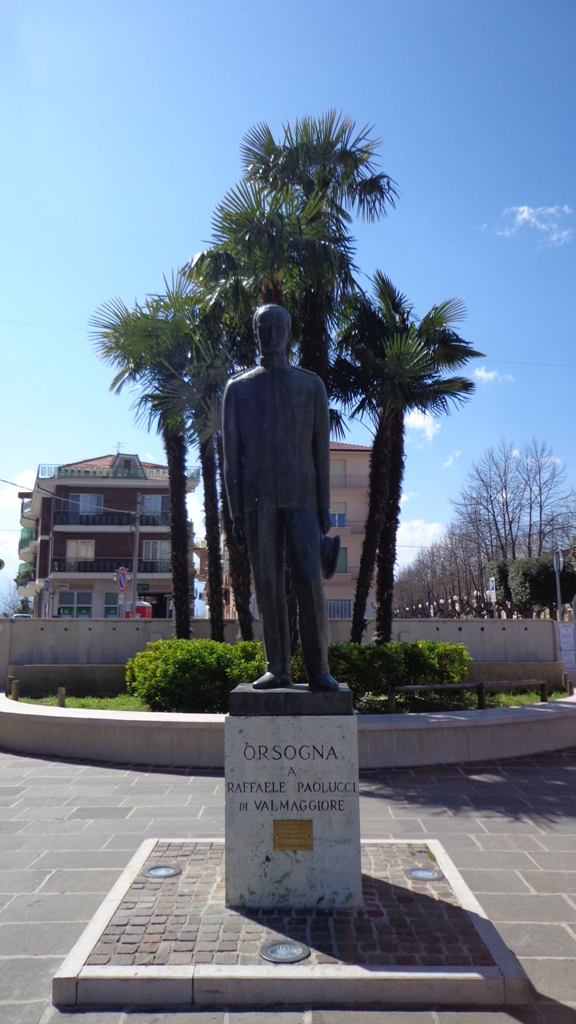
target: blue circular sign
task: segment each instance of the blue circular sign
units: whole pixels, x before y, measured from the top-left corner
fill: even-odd
[[[126,569],[122,567],[117,572],[116,579],[118,592],[124,594],[126,592],[128,579],[128,574]]]

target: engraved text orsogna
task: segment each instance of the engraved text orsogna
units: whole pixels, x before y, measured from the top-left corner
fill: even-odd
[[[317,746],[313,744],[303,744],[299,746],[290,744],[286,745],[276,744],[270,747],[263,745],[256,746],[245,743],[243,755],[246,761],[256,760],[289,761],[299,760],[304,761],[313,760],[339,760],[333,745],[321,744]]]

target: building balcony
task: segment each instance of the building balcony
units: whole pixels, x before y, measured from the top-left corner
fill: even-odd
[[[331,476],[330,481],[330,489],[348,489],[367,490],[369,485],[369,478],[368,474],[359,474],[361,475],[347,474],[344,476],[337,474]]]
[[[110,575],[115,573],[122,567],[131,573],[133,563],[131,558],[127,559],[117,558],[98,558],[90,560],[69,560],[65,558],[56,558],[52,560],[52,572],[57,573],[101,573]]]
[[[25,499],[21,501],[21,518],[27,518],[31,512],[32,506],[32,500],[31,498]]]
[[[32,561],[37,539],[37,530],[34,528],[25,528],[21,530],[21,535],[18,547],[19,556],[23,558],[27,555],[29,556],[25,561]]]
[[[134,514],[130,513],[117,513],[85,514],[74,512],[54,512],[54,526],[126,526],[133,525],[135,520]]]
[[[138,562],[138,573],[144,575],[161,573],[166,574],[171,574],[171,561],[153,560],[144,560],[140,559]]]
[[[169,512],[163,512],[158,514],[154,514],[142,513],[140,517],[140,525],[148,527],[155,527],[155,526],[167,528],[169,527]]]

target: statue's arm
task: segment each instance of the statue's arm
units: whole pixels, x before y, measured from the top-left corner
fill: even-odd
[[[244,513],[243,500],[243,454],[241,430],[238,420],[237,389],[234,382],[229,382],[225,391],[223,403],[223,423],[222,427],[224,452],[224,480],[227,494],[230,513],[233,520],[243,517]]]
[[[319,517],[319,524],[323,533],[327,533],[330,528],[329,508],[330,504],[330,456],[329,451],[330,429],[328,402],[325,388],[321,379],[317,377],[314,408],[313,449],[313,454],[316,471],[317,506]]]

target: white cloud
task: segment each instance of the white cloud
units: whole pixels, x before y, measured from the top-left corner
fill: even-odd
[[[503,211],[502,217],[503,225],[495,230],[498,235],[509,238],[515,236],[523,227],[534,228],[540,233],[542,244],[552,246],[562,246],[572,238],[573,228],[563,228],[561,224],[563,218],[572,214],[571,208],[565,204],[548,207],[533,208],[526,205],[511,207]]]
[[[439,522],[428,523],[421,519],[414,519],[400,523],[397,536],[397,565],[402,566],[408,564],[414,560],[420,547],[426,547],[440,538],[444,531],[444,527]]]
[[[411,498],[420,496],[419,492],[410,491],[402,494],[400,500],[402,505],[412,499]]]
[[[483,385],[492,384],[507,384],[514,383],[514,378],[510,375],[501,375],[495,370],[489,371],[484,367],[479,367],[474,370],[474,375],[477,381]]]
[[[430,412],[423,412],[419,410],[412,410],[405,416],[405,423],[408,429],[419,431],[423,433],[428,441],[432,441],[435,436],[441,428],[439,423]]]
[[[443,464],[442,468],[449,468],[453,466],[462,453],[462,450],[455,450],[447,459]]]

